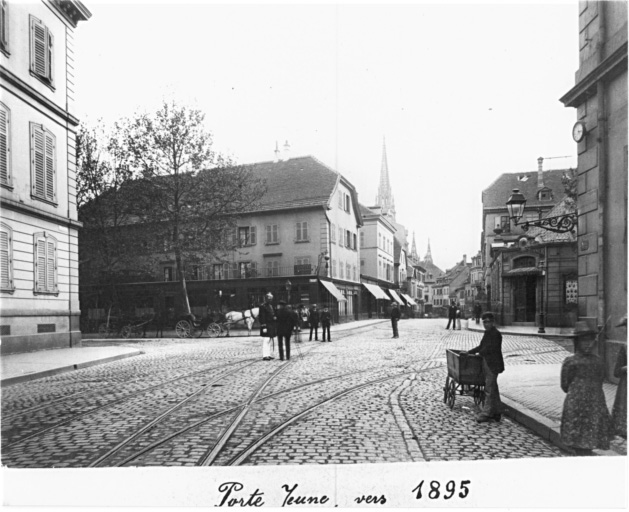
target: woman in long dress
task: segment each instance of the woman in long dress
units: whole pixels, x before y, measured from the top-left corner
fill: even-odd
[[[611,416],[607,407],[603,387],[603,382],[605,373],[604,366],[599,357],[591,351],[593,347],[593,333],[587,329],[584,322],[577,322],[577,333],[576,354],[565,359],[562,365],[561,374],[561,389],[567,393],[564,403],[561,424],[561,441],[566,445],[573,448],[578,455],[587,455],[594,449],[609,449],[610,441],[613,437]]]

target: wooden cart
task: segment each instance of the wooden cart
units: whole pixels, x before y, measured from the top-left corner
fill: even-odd
[[[476,405],[483,404],[485,400],[485,394],[484,387],[485,379],[482,364],[482,357],[478,355],[471,355],[459,350],[446,349],[447,367],[447,375],[444,390],[444,402],[452,409],[454,405],[457,392],[463,396],[472,396]]]

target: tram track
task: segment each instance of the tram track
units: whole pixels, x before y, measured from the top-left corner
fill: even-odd
[[[173,413],[177,412],[185,405],[203,395],[221,380],[250,366],[261,359],[256,357],[202,369],[138,391],[114,401],[84,412],[48,427],[3,447],[5,450],[90,414],[97,412],[152,390],[171,386],[178,381],[209,371],[228,367],[241,362],[251,361],[211,380],[166,410],[102,455],[90,463],[89,467],[111,466],[103,463],[117,455],[119,459],[113,466],[124,466],[157,448],[213,420],[232,414],[235,415],[224,428],[216,440],[211,441],[195,465],[201,466],[214,465],[220,456],[228,461],[218,465],[238,465],[243,463],[255,452],[291,425],[319,409],[335,402],[354,392],[394,379],[406,377],[420,373],[442,370],[447,365],[431,359],[422,360],[422,366],[433,365],[369,380],[340,391],[302,409],[258,437],[236,453],[226,455],[228,441],[236,431],[255,405],[329,380],[343,381],[349,377],[368,372],[388,371],[401,365],[379,366],[352,372],[348,372],[307,382],[264,395],[263,391],[294,362],[318,349],[329,345],[314,342],[311,346],[305,347],[301,344],[301,352],[294,349],[293,361],[284,363],[252,391],[246,400],[205,417],[147,445],[130,454],[125,454],[120,461],[121,454],[132,443],[159,425],[164,425]],[[504,353],[504,357],[524,357],[563,351],[563,349],[540,351],[519,348]],[[370,330],[374,330],[373,326],[336,333],[335,341]],[[38,410],[55,404],[50,402],[29,410]],[[27,413],[27,409],[9,416],[14,418]]]
[[[254,359],[248,358],[243,360],[201,369],[152,386],[147,387],[110,401],[106,403],[76,414],[68,418],[64,419],[37,431],[20,438],[17,440],[3,444],[3,450],[10,450],[14,447],[34,438],[45,434],[50,431],[73,422],[88,415],[97,413],[126,401],[132,399],[149,392],[172,385],[182,380],[192,378],[207,372],[224,368],[242,362],[251,361],[256,362],[258,358]],[[3,423],[6,419],[7,418],[3,418]]]

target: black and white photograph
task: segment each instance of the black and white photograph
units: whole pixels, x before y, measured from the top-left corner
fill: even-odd
[[[218,2],[210,0],[0,0],[0,341],[2,507],[24,509],[98,507],[347,508],[627,509],[627,393],[628,5],[627,0],[343,2]]]

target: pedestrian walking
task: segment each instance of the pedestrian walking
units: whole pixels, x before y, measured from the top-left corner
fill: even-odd
[[[462,314],[460,305],[457,304],[456,309],[456,326],[458,330],[461,330],[461,318]]]
[[[277,328],[276,323],[277,319],[275,310],[272,304],[273,296],[270,292],[265,295],[265,300],[259,309],[260,334],[263,338],[262,343],[262,348],[263,360],[269,360],[274,359],[274,339],[277,333]]]
[[[398,322],[401,316],[400,310],[398,306],[397,302],[391,302],[391,322],[393,334],[392,338],[399,338],[398,327]]]
[[[280,301],[276,315],[277,319],[277,336],[280,360],[284,361],[284,357],[286,354],[286,360],[290,360],[290,342],[291,336],[295,328],[298,327],[298,320],[297,316],[290,305],[287,305],[285,301]]]
[[[315,336],[315,341],[318,341],[318,329],[319,325],[320,317],[316,304],[313,305],[309,312],[309,319],[310,329],[309,340],[312,341],[313,331]]]
[[[474,354],[478,353],[483,358],[483,370],[485,377],[485,402],[480,412],[476,417],[476,421],[479,423],[487,422],[491,420],[500,421],[502,407],[497,380],[498,375],[504,371],[504,364],[502,352],[502,335],[495,326],[495,318],[493,313],[488,312],[482,315],[482,320],[485,331],[480,343],[480,345],[468,351],[467,354]]]
[[[456,307],[454,301],[452,301],[449,306],[448,309],[448,323],[446,329],[446,330],[450,328],[451,323],[453,331],[456,327]]]
[[[560,380],[562,390],[566,392],[561,421],[560,436],[562,443],[574,449],[577,455],[589,455],[593,449],[609,449],[610,440],[613,436],[612,428],[612,421],[606,403],[603,387],[605,372],[604,366],[599,357],[592,352],[596,342],[596,333],[590,329],[585,321],[578,321],[575,328],[575,355],[567,357],[562,364]]]
[[[482,311],[482,310],[481,306],[479,302],[476,302],[473,311],[475,322],[478,325],[480,323],[480,319]]]
[[[331,322],[331,314],[328,309],[329,308],[325,306],[320,316],[320,320],[322,329],[322,342],[331,342],[331,336],[330,332]],[[326,338],[326,332],[327,334],[327,341]]]

